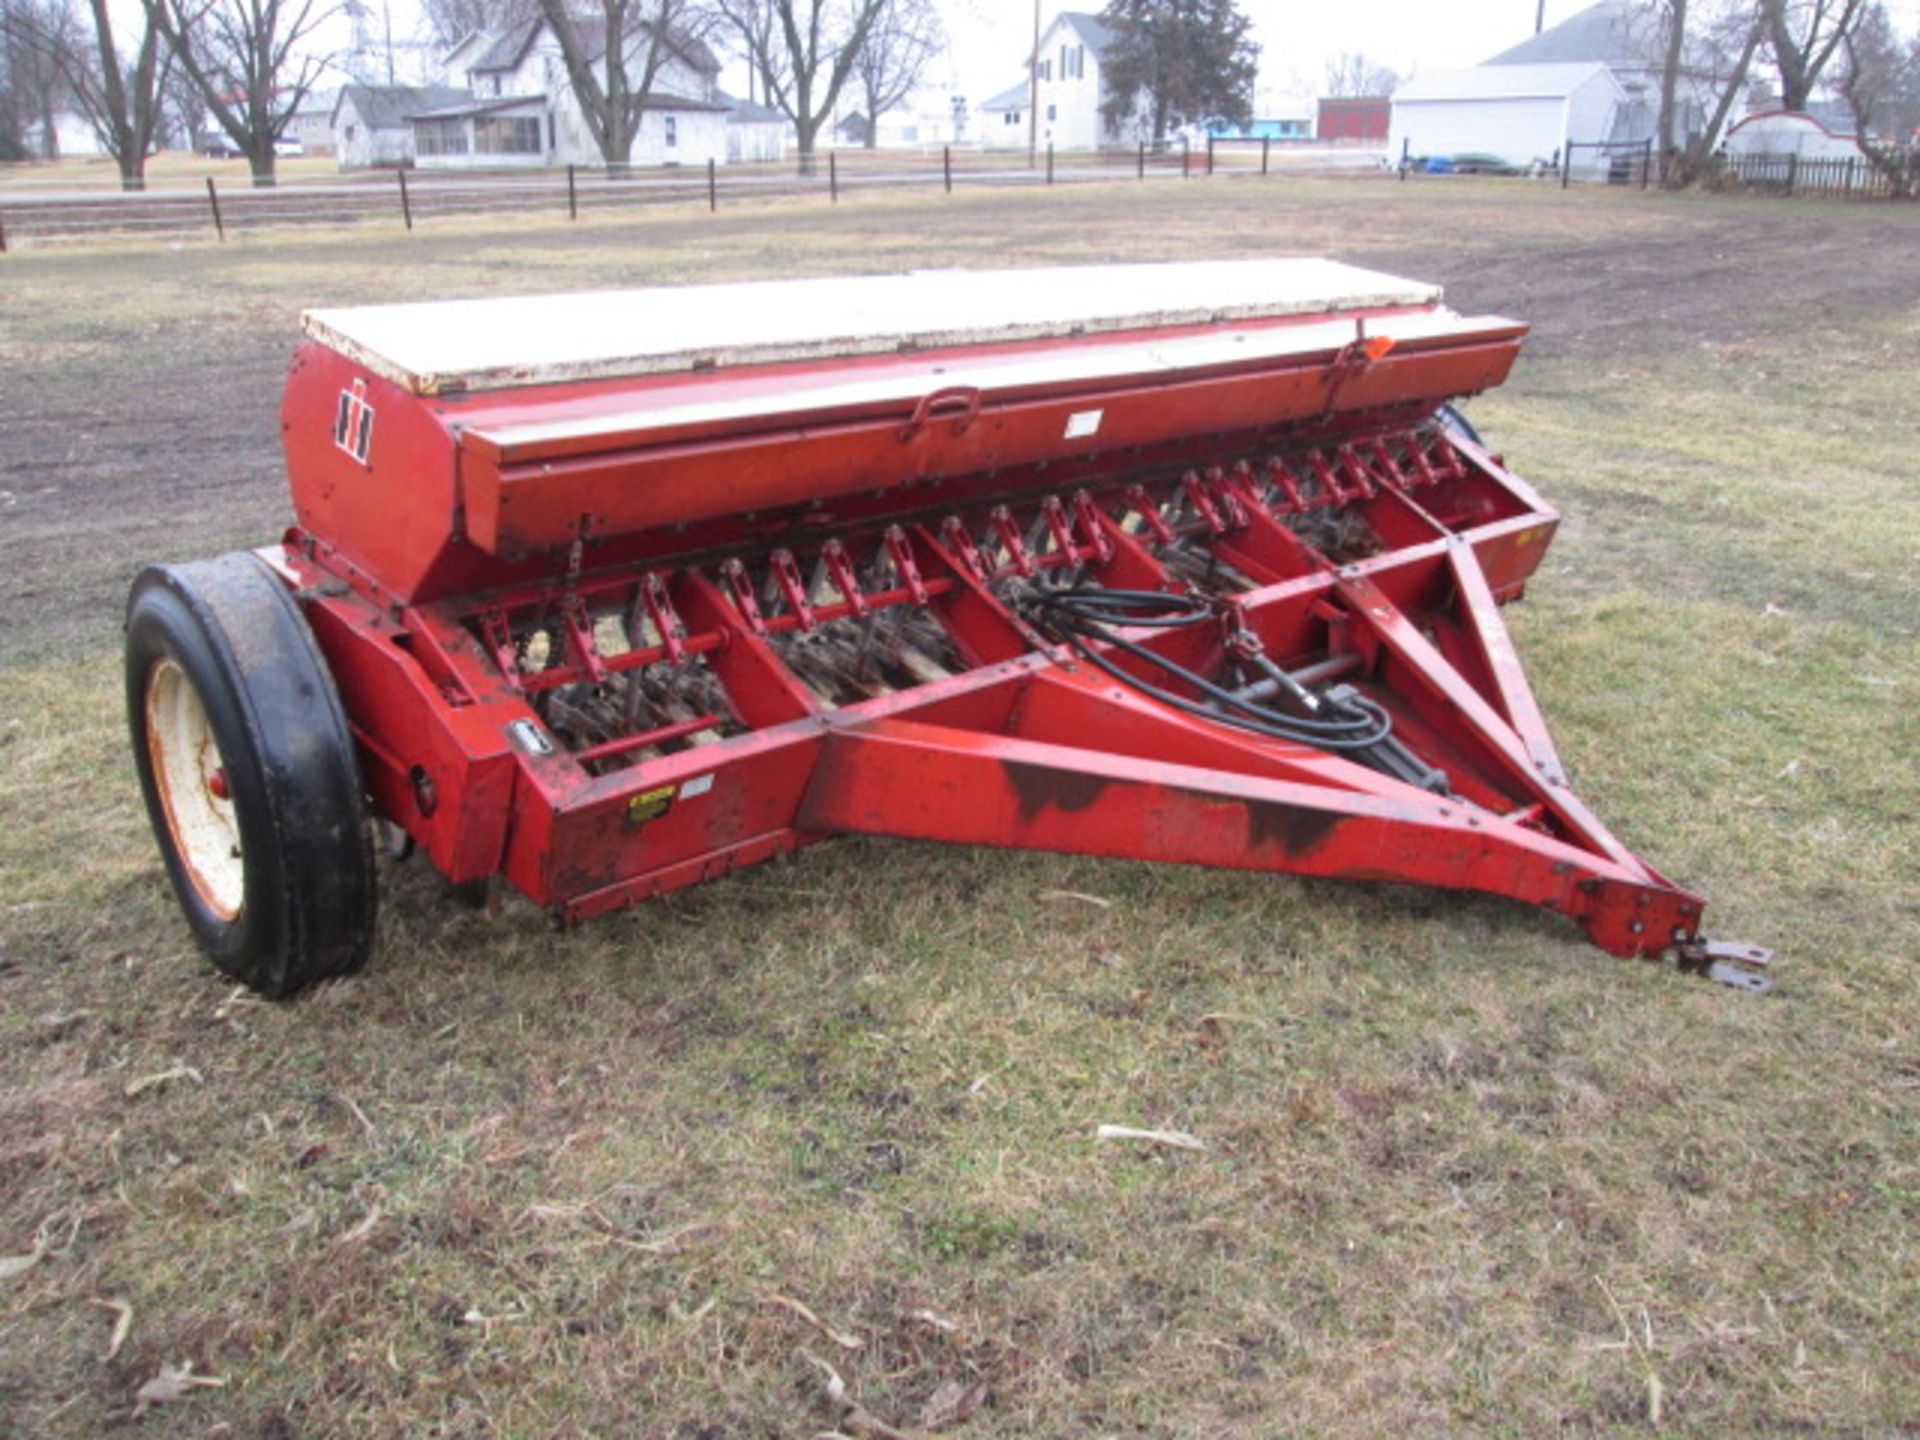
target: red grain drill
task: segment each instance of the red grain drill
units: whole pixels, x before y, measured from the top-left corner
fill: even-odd
[[[1318,260],[1258,260],[745,284],[310,312],[286,392],[282,423],[297,522],[278,546],[143,573],[129,605],[128,686],[136,753],[162,851],[197,934],[217,964],[276,995],[365,961],[373,926],[370,826],[424,851],[451,882],[506,881],[571,923],[839,834],[867,833],[1481,890],[1561,911],[1612,954],[1663,957],[1757,988],[1766,952],[1702,939],[1700,897],[1669,882],[1610,835],[1571,791],[1499,612],[1534,575],[1558,516],[1484,447],[1448,403],[1503,382],[1525,334],[1516,320],[1455,315],[1432,287]]]

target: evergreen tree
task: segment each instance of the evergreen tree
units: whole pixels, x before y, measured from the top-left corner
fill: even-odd
[[[1141,106],[1150,122],[1153,139],[1163,139],[1170,127],[1221,122],[1244,124],[1252,119],[1251,100],[1259,48],[1247,37],[1251,23],[1233,0],[1111,0],[1101,18],[1116,34],[1102,61],[1109,92],[1102,113],[1109,126],[1120,127]]]

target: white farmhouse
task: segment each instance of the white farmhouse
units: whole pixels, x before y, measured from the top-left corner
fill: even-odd
[[[470,36],[448,57],[448,79],[465,78],[472,99],[413,115],[415,157],[420,168],[450,169],[528,165],[604,164],[569,80],[560,45],[543,17],[486,38],[485,44]],[[729,103],[716,89],[720,64],[698,38],[670,36],[627,160],[636,165],[701,165],[729,161]],[[575,20],[592,65],[604,66],[605,28],[589,19]],[[642,74],[653,35],[643,27],[628,38],[628,74]]]
[[[1516,167],[1558,161],[1569,141],[1592,142],[1613,139],[1615,116],[1630,96],[1609,65],[1597,62],[1561,64],[1504,64],[1423,74],[1405,83],[1393,95],[1389,140],[1391,157],[1445,157],[1469,153],[1494,156]]]
[[[1058,14],[1042,33],[1037,52],[1037,145],[1043,151],[1050,145],[1059,152],[1131,147],[1149,136],[1146,112],[1137,104],[1130,115],[1111,125],[1102,115],[1102,107],[1111,92],[1104,73],[1105,59],[1116,38],[1113,29],[1094,14],[1068,11]],[[1029,77],[980,105],[975,133],[987,150],[1025,149],[1029,142],[1029,110],[1034,88]]]
[[[410,165],[414,160],[413,115],[463,103],[471,98],[466,91],[443,86],[380,86],[349,84],[341,87],[330,114],[329,127],[339,167],[342,171]]]

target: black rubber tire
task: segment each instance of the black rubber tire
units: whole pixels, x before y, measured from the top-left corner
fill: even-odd
[[[1440,408],[1439,417],[1443,426],[1462,436],[1477,446],[1485,448],[1485,443],[1477,429],[1457,407],[1447,403]]]
[[[132,746],[148,813],[177,896],[202,950],[218,968],[264,994],[279,999],[320,980],[360,969],[371,951],[376,905],[375,875],[366,806],[352,735],[322,652],[288,587],[257,555],[237,551],[210,560],[144,570],[129,596],[125,641],[125,673]],[[163,802],[149,733],[148,696],[164,672],[167,687],[184,680],[197,695],[215,746],[239,842],[239,904],[232,915],[200,891],[182,856],[171,813]]]

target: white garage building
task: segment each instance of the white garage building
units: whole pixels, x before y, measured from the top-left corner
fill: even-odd
[[[1612,137],[1616,110],[1628,100],[1627,92],[1607,64],[1589,62],[1558,64],[1503,64],[1420,75],[1410,80],[1393,95],[1389,143],[1392,157],[1443,157],[1469,153],[1493,155],[1517,166],[1557,160],[1568,142],[1598,142]]]

